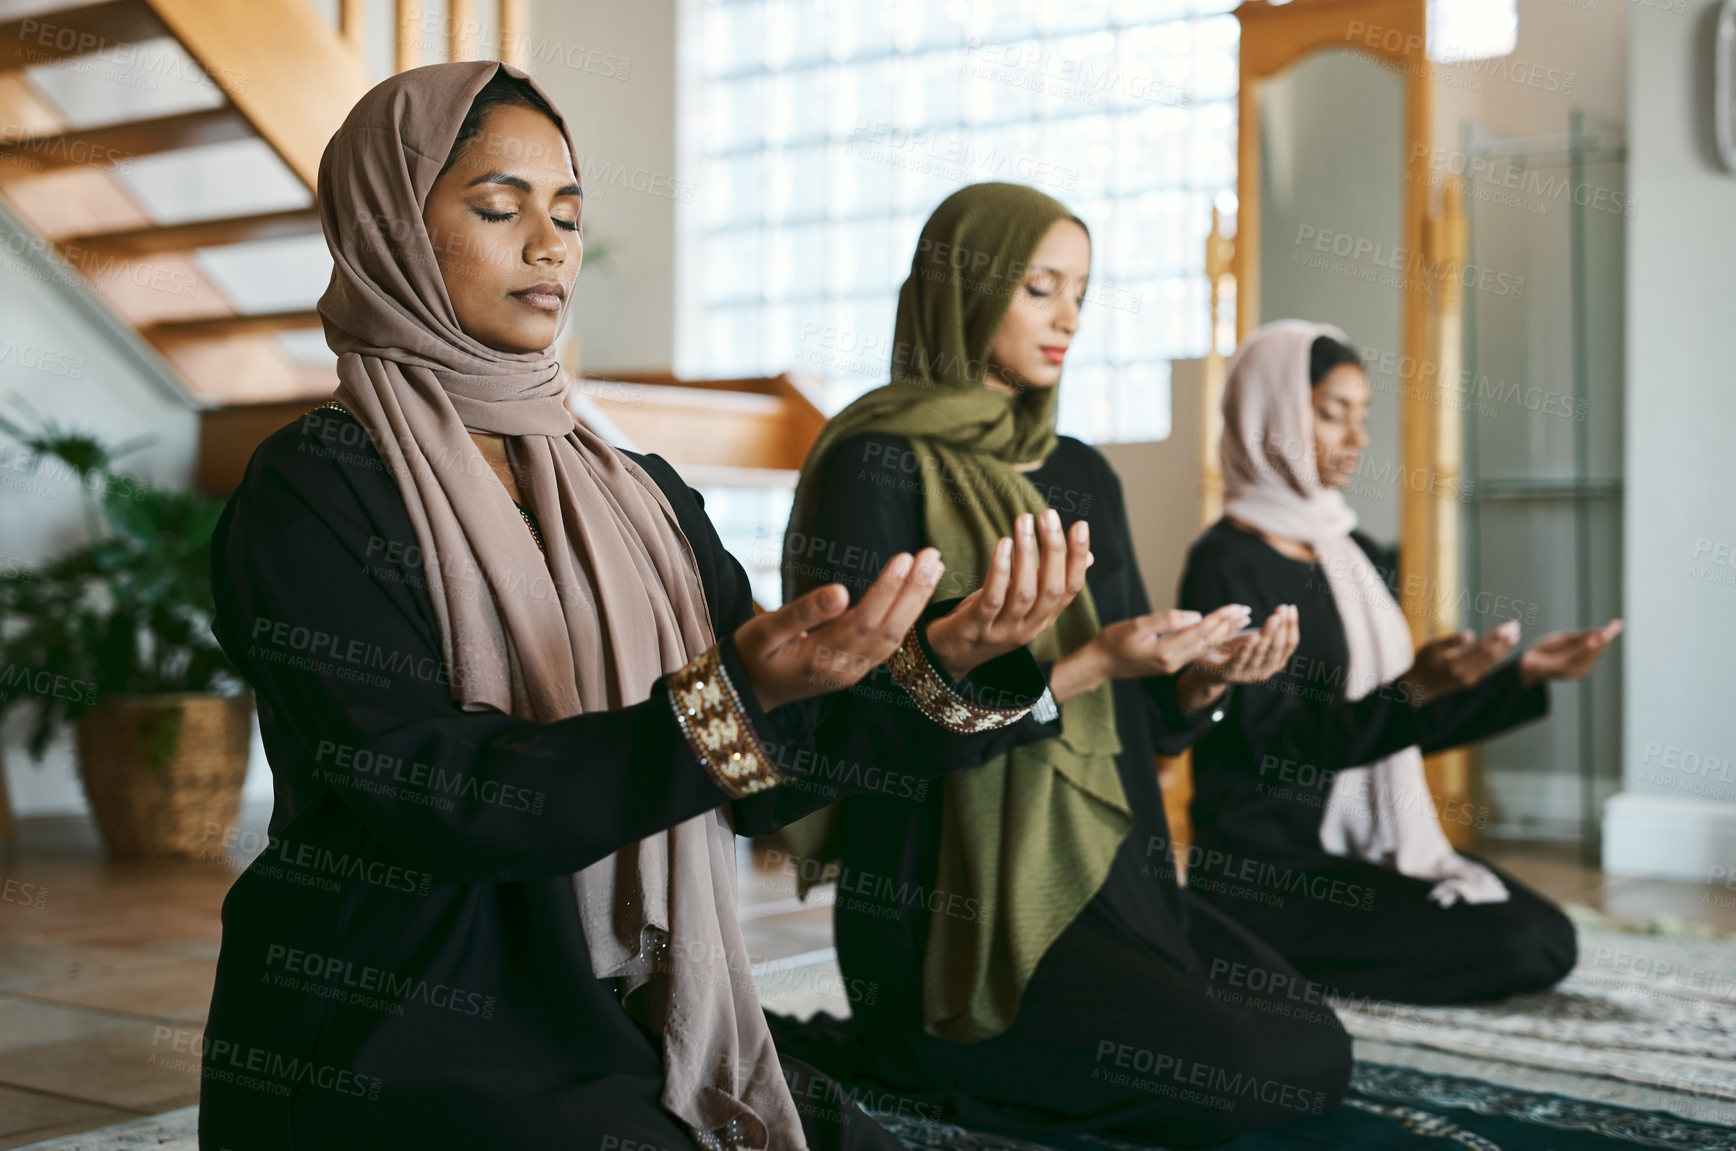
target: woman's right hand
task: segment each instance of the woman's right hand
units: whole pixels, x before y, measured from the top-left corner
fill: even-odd
[[[1248,623],[1252,610],[1245,605],[1227,604],[1202,618],[1198,612],[1177,610],[1154,613],[1106,624],[1090,642],[1055,664],[1051,672],[1051,691],[1058,702],[1089,691],[1110,680],[1174,674],[1221,645]]]
[[[1417,650],[1413,666],[1400,678],[1412,704],[1419,705],[1433,700],[1437,695],[1473,686],[1507,656],[1519,639],[1519,622],[1509,619],[1479,639],[1468,629],[1429,641]]]
[[[847,588],[834,582],[815,589],[774,611],[763,613],[743,623],[734,633],[736,648],[752,688],[763,710],[852,686],[895,652],[931,597],[945,567],[936,548],[924,548],[913,557],[908,552],[894,556],[854,607],[850,607]]]

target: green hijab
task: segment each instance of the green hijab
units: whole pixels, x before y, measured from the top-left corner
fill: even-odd
[[[1031,188],[1002,182],[966,186],[943,201],[925,225],[899,298],[890,384],[861,396],[828,424],[805,461],[788,531],[813,536],[817,477],[831,449],[850,436],[871,432],[906,436],[919,459],[927,543],[940,549],[949,576],[972,588],[984,576],[995,541],[1012,533],[1017,515],[1046,511],[1047,501],[1014,465],[1043,460],[1055,446],[1054,418],[1058,387],[1030,388],[1015,396],[985,387],[985,364],[994,338],[1040,241],[1056,221],[1076,218],[1056,200]],[[1063,734],[947,776],[936,892],[975,898],[982,912],[974,920],[933,912],[924,960],[924,1023],[929,1034],[961,1043],[988,1038],[1007,1029],[1038,960],[1101,887],[1132,819],[1114,762],[1119,750],[1110,685],[1062,703]],[[1100,627],[1088,588],[1030,648],[1038,659],[1055,660],[1089,643]],[[788,829],[796,853],[826,858],[829,820],[823,816]],[[784,591],[788,599],[816,585],[785,548]]]

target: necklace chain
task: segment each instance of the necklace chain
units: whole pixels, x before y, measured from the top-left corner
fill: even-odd
[[[525,523],[539,551],[546,555],[546,549],[543,538],[535,521],[528,510],[515,499],[513,502]],[[332,409],[343,412],[354,417],[345,406],[332,400],[328,400],[312,410]]]

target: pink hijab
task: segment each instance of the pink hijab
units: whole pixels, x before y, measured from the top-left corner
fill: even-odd
[[[1306,541],[1315,551],[1341,618],[1349,653],[1346,694],[1352,701],[1401,676],[1414,663],[1410,631],[1383,579],[1350,534],[1358,519],[1341,493],[1320,483],[1315,452],[1309,366],[1312,343],[1322,335],[1349,344],[1345,334],[1333,326],[1283,319],[1262,326],[1249,335],[1229,362],[1223,405],[1224,426],[1221,448],[1226,513],[1267,533]],[[1497,902],[1509,898],[1505,886],[1489,869],[1456,853],[1443,834],[1425,776],[1421,753],[1414,745],[1374,762],[1338,772],[1326,802],[1319,838],[1328,853],[1375,863],[1434,884],[1428,895],[1439,904]]]
[[[530,83],[516,67],[480,61],[427,66],[391,77],[363,96],[325,149],[317,198],[335,270],[319,307],[341,382],[333,398],[362,423],[399,487],[420,546],[455,702],[466,711],[493,710],[544,723],[643,702],[658,679],[711,648],[715,636],[694,557],[660,488],[638,465],[573,420],[553,348],[515,355],[488,348],[461,330],[423,220],[423,207],[474,97],[499,70]],[[593,968],[571,978],[617,978],[626,1004],[660,1035],[665,1069],[662,1104],[687,1124],[702,1147],[803,1148],[806,1142],[755,991],[735,911],[735,849],[725,807],[655,834],[582,871],[573,881]],[[543,553],[470,436],[470,431],[501,434],[547,551]]]

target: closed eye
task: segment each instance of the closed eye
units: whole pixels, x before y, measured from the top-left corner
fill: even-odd
[[[515,217],[516,213],[511,211],[494,211],[482,208],[473,208],[476,214],[485,221],[492,222],[503,222],[508,221]],[[560,228],[567,231],[576,232],[580,229],[577,220],[567,220],[552,216],[552,221]]]

